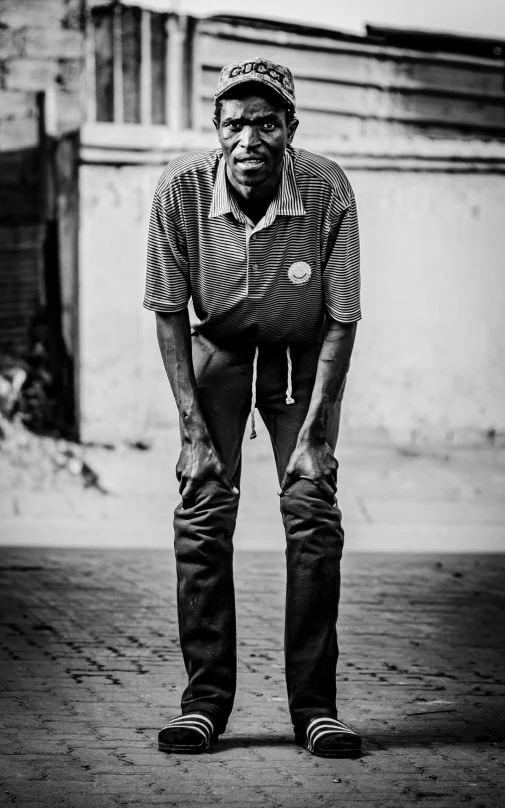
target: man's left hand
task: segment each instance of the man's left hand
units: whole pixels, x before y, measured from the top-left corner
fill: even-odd
[[[336,493],[338,463],[327,442],[300,442],[296,447],[291,457],[281,484],[281,494],[291,487],[300,478],[310,479],[322,492],[326,497],[334,497]]]

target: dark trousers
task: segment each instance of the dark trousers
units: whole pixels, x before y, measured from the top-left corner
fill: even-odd
[[[189,683],[182,696],[182,712],[203,711],[213,718],[218,733],[224,731],[233,704],[236,686],[236,635],[233,572],[233,539],[239,498],[215,480],[203,485],[189,508],[176,507],[174,523],[178,587],[178,614],[181,645]],[[335,500],[324,496],[311,480],[299,479],[279,499],[286,536],[287,581],[285,635],[285,664],[289,707],[295,731],[300,731],[312,716],[327,715],[336,716],[336,668],[338,653],[336,629],[340,584],[340,562],[343,545],[342,517]],[[193,360],[202,411],[215,446],[237,488],[240,484],[241,448],[251,404],[252,369],[254,346],[217,346],[199,334],[193,336]],[[286,405],[287,364],[284,346],[266,345],[259,349],[257,388],[257,406],[271,437],[279,479],[282,479],[308,409],[315,378],[320,346],[292,346],[294,404]],[[328,429],[327,441],[333,451],[337,441],[342,391]]]

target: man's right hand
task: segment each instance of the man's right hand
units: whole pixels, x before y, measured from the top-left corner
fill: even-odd
[[[194,501],[196,493],[202,484],[212,480],[218,481],[234,495],[239,493],[230,478],[210,438],[198,401],[198,393],[192,360],[191,334],[188,311],[185,309],[174,313],[156,313],[157,332],[161,353],[167,374],[177,405],[183,429],[183,444],[176,471],[183,508],[189,507]]]
[[[234,485],[210,440],[201,438],[185,438],[176,468],[176,475],[179,482],[179,491],[181,495],[183,508],[190,506],[194,500],[196,493],[202,484],[211,480],[218,480],[236,496],[240,493]]]

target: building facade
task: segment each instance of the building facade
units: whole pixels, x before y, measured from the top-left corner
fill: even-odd
[[[10,113],[0,120],[0,159],[35,149],[34,204],[45,228],[51,219],[58,233],[57,258],[62,332],[73,369],[78,427],[83,440],[145,439],[149,432],[177,421],[157,347],[152,314],[142,309],[147,227],[154,186],[166,163],[182,152],[216,147],[211,120],[214,90],[222,64],[259,55],[288,64],[295,76],[300,124],[295,144],[337,159],[349,176],[357,196],[362,240],[364,317],[359,329],[344,411],[344,427],[360,434],[382,432],[400,441],[480,441],[505,430],[505,377],[502,358],[505,348],[505,230],[505,49],[499,42],[369,28],[364,37],[343,35],[336,30],[228,16],[201,19],[151,12],[148,5],[54,0],[5,2],[8,36],[4,88]],[[0,233],[19,240],[20,218],[0,211]],[[26,64],[40,58],[48,70],[37,83],[37,68]],[[21,89],[13,84],[29,72],[33,79]],[[46,6],[46,16],[31,16],[29,8]],[[19,185],[13,172],[11,184],[14,196]]]

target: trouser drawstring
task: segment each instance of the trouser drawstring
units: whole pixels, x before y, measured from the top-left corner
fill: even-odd
[[[256,345],[253,363],[252,384],[251,414],[251,430],[250,439],[253,439],[257,437],[257,434],[255,426],[255,414],[257,389],[257,367],[258,361],[259,347]]]
[[[286,349],[287,365],[287,381],[286,400],[286,404],[290,405],[296,403],[292,395],[292,363],[290,347],[289,344]]]
[[[251,428],[250,439],[256,438],[257,434],[255,426],[255,415],[257,392],[257,370],[259,350],[259,346],[255,346],[255,352],[253,361],[252,384],[251,409]],[[290,347],[289,344],[286,349],[287,367],[287,377],[286,404],[289,405],[294,404],[295,400],[292,396],[292,363]]]

